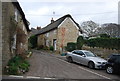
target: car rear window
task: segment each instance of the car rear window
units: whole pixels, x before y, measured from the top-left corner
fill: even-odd
[[[112,62],[116,61],[117,59],[117,61],[120,60],[120,55],[114,55],[110,56],[110,57],[109,61]]]

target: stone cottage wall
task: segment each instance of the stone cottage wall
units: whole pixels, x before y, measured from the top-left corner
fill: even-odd
[[[13,12],[12,13],[13,9],[12,3],[9,3],[5,2],[3,3],[2,4],[2,29],[3,27],[2,32],[2,67],[4,68],[7,64],[8,60],[11,58],[10,45],[10,30],[9,32],[10,28],[10,25],[11,27],[10,22],[10,17]]]
[[[2,2],[0,0],[0,80],[2,76],[1,77],[2,73]]]
[[[37,42],[38,47],[43,46],[45,41],[44,40],[44,34],[40,34],[42,35],[38,35]]]
[[[3,43],[2,48],[3,48],[2,53],[2,63],[3,67],[1,68],[4,68],[7,64],[7,63],[11,57],[15,56],[16,54],[23,53],[23,51],[26,52],[24,51],[28,49],[28,42],[27,38],[28,39],[27,35],[28,35],[26,27],[22,25],[24,24],[22,18],[20,14],[19,13],[18,17],[19,15],[18,20],[17,24],[15,21],[15,16],[14,18],[15,14],[15,6],[10,2],[3,2],[2,5],[2,28],[3,26],[2,33],[2,45]],[[16,43],[16,48],[14,50],[12,49],[14,38],[13,40],[14,35],[17,35],[18,33],[17,34],[17,29],[20,30],[20,29],[23,31],[19,32],[19,37],[21,36],[21,38],[20,37],[18,40],[16,36],[17,45]],[[24,50],[21,52],[20,51],[18,52],[17,53],[16,49],[20,50],[22,49],[26,49]],[[22,40],[22,42],[17,42],[20,40]],[[17,46],[21,46],[20,48]],[[25,34],[25,36],[22,35]],[[26,37],[24,38],[22,38],[22,37]],[[21,44],[22,43],[24,44]]]
[[[77,38],[79,35],[79,31],[77,30],[79,30],[76,26],[70,19],[71,18],[67,18],[61,25],[58,29],[58,33],[57,36],[58,40],[57,38],[57,49],[58,51],[62,51],[65,50],[61,48],[63,48],[68,45],[66,44],[69,42],[76,42]]]
[[[47,47],[53,46],[53,39],[57,39],[57,29],[56,29],[54,30],[53,30],[44,34],[39,35],[38,38],[38,47],[42,45],[45,45],[45,42]]]

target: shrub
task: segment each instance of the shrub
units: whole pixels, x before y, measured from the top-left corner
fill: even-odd
[[[71,51],[70,52],[76,49],[76,43],[70,42],[68,43],[67,44],[67,48],[66,46],[67,51]]]
[[[29,48],[33,48],[37,47],[37,36],[34,35],[32,36],[28,39],[29,41]]]
[[[22,73],[28,72],[29,68],[28,69],[29,66],[25,63],[21,63],[19,66],[20,70],[21,68]]]
[[[48,50],[50,49],[46,46],[44,46],[43,50]]]
[[[37,47],[37,50],[43,49],[44,47],[45,46],[41,45]]]
[[[6,74],[18,75],[22,73],[24,73],[28,71],[29,70],[29,66],[30,66],[29,62],[22,58],[22,57],[18,55],[14,57],[9,60],[8,64],[5,69],[7,71],[4,71],[8,73]]]
[[[9,66],[13,65],[13,62],[16,66],[19,65],[19,62],[20,64],[23,60],[24,59],[20,56],[18,55],[9,60],[8,65]]]
[[[81,50],[84,43],[84,40],[82,36],[79,36],[77,39],[77,44],[76,42],[77,49]]]
[[[8,74],[13,75],[18,75],[19,74],[18,70],[18,66],[17,66],[13,64],[10,66],[9,65]]]
[[[100,34],[100,37],[103,38],[110,38],[110,35],[104,34]]]
[[[49,49],[52,51],[54,51],[54,47],[52,46],[51,45]]]
[[[116,50],[120,49],[120,38],[93,38],[95,39],[91,39],[87,40],[87,45],[91,47],[99,47],[111,49],[118,49]]]

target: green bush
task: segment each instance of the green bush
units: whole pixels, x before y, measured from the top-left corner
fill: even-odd
[[[44,46],[43,50],[49,50],[49,47],[48,46]]]
[[[83,45],[85,41],[82,36],[80,36],[77,38],[77,42],[76,45],[78,50],[81,50]]]
[[[110,38],[110,35],[104,34],[100,34],[100,37],[103,38]]]
[[[18,55],[10,59],[8,63],[7,68],[4,69],[7,71],[4,71],[8,73],[6,74],[18,75],[22,73],[24,73],[28,71],[29,70],[29,66],[30,66],[29,62],[22,58],[22,57]],[[20,72],[21,71],[23,72]]]
[[[8,74],[13,75],[18,75],[19,74],[18,70],[18,66],[17,66],[13,64],[14,65],[9,66],[8,73]]]
[[[19,66],[20,69],[24,71],[22,72],[28,72],[29,68],[28,69],[29,66],[25,63],[21,63]]]
[[[22,63],[25,63],[29,68],[30,64],[28,61],[24,60],[24,62]]]
[[[93,38],[95,39],[91,39],[87,40],[87,45],[91,47],[99,47],[111,49],[118,49],[116,50],[120,49],[120,38]]]
[[[54,47],[52,46],[51,45],[49,49],[52,51],[54,51]]]
[[[66,46],[67,51],[71,51],[70,52],[74,50],[76,50],[76,43],[70,42],[68,43],[67,44],[67,48]]]
[[[28,39],[29,41],[29,48],[33,48],[37,47],[37,36],[34,35],[32,36]]]
[[[18,63],[21,63],[23,60],[24,59],[20,56],[18,55],[9,60],[8,65],[9,66],[10,66],[14,63],[16,66],[20,64]]]

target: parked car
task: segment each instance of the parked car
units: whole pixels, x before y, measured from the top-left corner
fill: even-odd
[[[75,50],[71,52],[67,52],[66,58],[68,62],[74,62],[79,63],[83,65],[85,65],[92,69],[97,68],[95,69],[100,69],[105,68],[105,66],[107,62],[108,61],[101,58],[89,51],[85,50]]]
[[[116,73],[120,73],[120,54],[112,54],[108,59],[108,63],[106,65],[106,72],[110,74]]]

